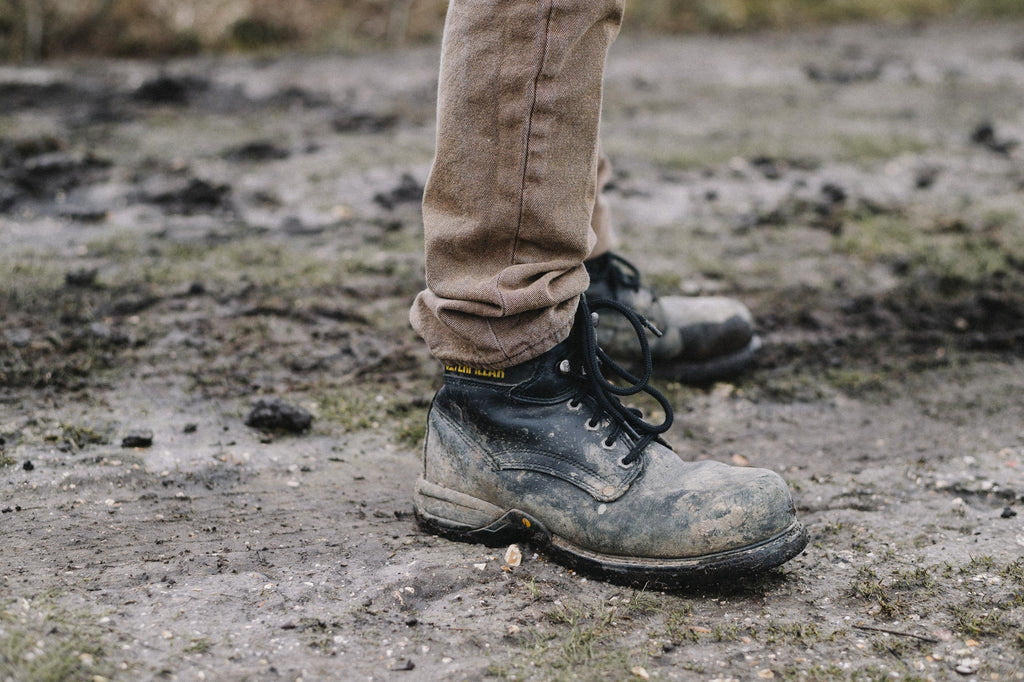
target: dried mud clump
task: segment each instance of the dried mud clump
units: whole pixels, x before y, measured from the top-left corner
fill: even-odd
[[[312,415],[302,408],[291,404],[279,398],[259,399],[246,417],[245,424],[253,428],[269,431],[275,431],[293,433],[301,433],[307,431],[312,423]]]

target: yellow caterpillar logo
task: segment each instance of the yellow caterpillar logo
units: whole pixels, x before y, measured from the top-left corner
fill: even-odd
[[[473,368],[463,365],[446,365],[444,370],[470,376],[495,379],[505,379],[505,371],[501,369],[493,370]]]

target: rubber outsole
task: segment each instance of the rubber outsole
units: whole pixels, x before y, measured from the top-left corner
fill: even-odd
[[[680,589],[763,572],[780,565],[800,554],[808,544],[807,530],[798,522],[773,537],[752,545],[708,555],[674,559],[614,556],[587,550],[550,533],[538,520],[518,510],[510,510],[485,527],[473,528],[429,514],[417,505],[416,516],[421,527],[430,532],[453,540],[495,546],[525,541],[558,562],[580,573],[611,582],[633,586],[647,586],[665,589]]]
[[[747,346],[732,353],[700,362],[688,362],[679,360],[655,359],[659,377],[689,384],[705,384],[737,376],[747,370],[754,364],[757,353],[763,344],[760,337],[754,335]]]

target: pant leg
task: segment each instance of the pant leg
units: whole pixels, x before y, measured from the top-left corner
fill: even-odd
[[[423,201],[427,289],[416,297],[409,320],[437,358],[491,369],[510,366],[538,356],[568,336],[578,297],[589,284],[582,263],[596,243],[590,226],[596,194],[597,146],[605,55],[621,24],[624,0],[451,0],[442,48],[436,152]]]
[[[615,247],[617,240],[613,229],[611,214],[607,199],[602,191],[611,178],[611,166],[607,157],[602,153],[599,157],[597,171],[597,188],[591,223],[591,227],[596,239],[595,244],[587,258],[592,258],[602,255]]]

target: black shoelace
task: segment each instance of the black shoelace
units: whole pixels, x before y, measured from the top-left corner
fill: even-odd
[[[673,420],[673,410],[666,397],[649,384],[653,371],[652,357],[645,329],[649,329],[657,335],[662,334],[644,318],[630,308],[613,300],[599,299],[588,303],[586,296],[581,296],[577,311],[575,325],[581,344],[581,371],[577,377],[587,386],[583,396],[594,398],[599,409],[590,422],[595,425],[606,414],[615,428],[605,441],[608,446],[612,446],[621,433],[626,433],[634,445],[621,462],[625,467],[636,461],[647,446],[655,441],[665,444],[660,436],[670,428]],[[639,341],[643,365],[643,374],[638,378],[611,359],[598,345],[593,313],[603,309],[611,309],[625,317],[633,327]],[[641,394],[647,393],[663,408],[665,417],[661,423],[656,424],[644,420],[641,410],[623,405],[620,398]],[[627,384],[620,386],[608,380],[605,373],[609,371]]]
[[[608,252],[585,262],[585,266],[592,281],[603,281],[608,288],[611,298],[616,298],[618,290],[627,290],[635,292],[639,290],[641,277],[638,269],[630,262],[624,258],[612,252]]]

